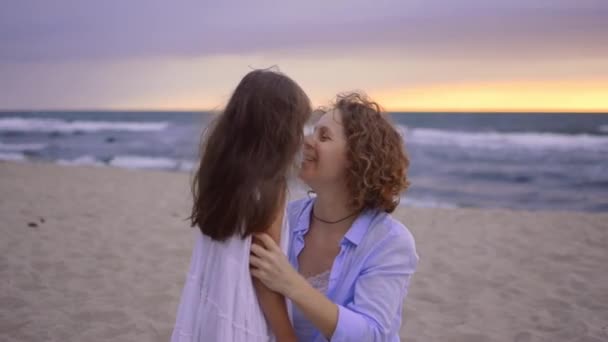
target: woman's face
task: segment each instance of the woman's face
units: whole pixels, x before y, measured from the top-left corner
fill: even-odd
[[[346,139],[342,122],[342,116],[338,110],[333,110],[324,114],[315,125],[313,133],[306,136],[304,140],[303,159],[299,177],[314,190],[324,185],[333,183],[343,181],[347,164],[346,153]]]

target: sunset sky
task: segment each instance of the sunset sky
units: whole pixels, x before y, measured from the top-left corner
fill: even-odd
[[[326,0],[289,1],[73,0],[4,0],[0,13],[0,109],[220,109],[243,75],[253,68],[277,66],[300,84],[316,104],[324,104],[340,91],[363,90],[391,111],[608,111],[608,0],[531,0],[396,1]]]

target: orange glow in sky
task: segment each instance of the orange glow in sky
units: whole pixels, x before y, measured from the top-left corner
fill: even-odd
[[[377,90],[369,89],[368,93],[374,100],[378,102],[388,111],[408,111],[505,112],[608,112],[608,81],[513,81],[509,82],[467,83],[413,86],[396,90]],[[149,99],[142,101],[151,104],[150,109],[171,110],[218,110],[227,99],[227,95],[222,99],[218,98],[212,99],[193,95],[191,96],[175,96],[163,101],[156,101]],[[323,101],[317,101],[313,98],[314,105],[324,105]],[[135,105],[131,109],[142,109],[142,107]],[[124,105],[120,108],[130,107]]]
[[[473,83],[418,86],[396,90],[382,91],[375,93],[375,97],[387,110],[396,111],[502,111],[527,112],[551,111],[566,112],[608,112],[608,80],[604,81],[573,81],[547,82],[523,81],[488,83]]]
[[[376,1],[350,0],[345,11],[344,2],[315,0],[299,2],[246,1],[222,2],[191,1],[178,6],[169,1],[133,0],[108,0],[96,2],[66,1],[11,2],[0,15],[0,110],[68,110],[87,109],[110,110],[220,110],[242,77],[253,68],[276,67],[299,83],[315,105],[326,105],[338,93],[361,89],[389,111],[515,111],[608,112],[608,19],[608,0],[572,0]]]

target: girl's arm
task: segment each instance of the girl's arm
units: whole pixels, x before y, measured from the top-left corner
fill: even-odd
[[[253,278],[253,282],[258,298],[259,303],[268,323],[278,342],[287,342],[296,341],[296,336],[288,315],[287,308],[284,296],[276,292],[271,290],[263,284],[260,280]],[[284,205],[281,204],[279,213],[271,226],[266,233],[280,246],[281,233],[284,211]],[[261,244],[254,236],[253,243]]]
[[[332,302],[324,295],[315,289],[292,267],[280,248],[268,234],[261,234],[257,236],[259,243],[252,247],[252,254],[250,257],[250,264],[256,267],[251,270],[254,280],[263,281],[270,286],[276,291],[284,294],[289,297],[292,301],[313,324],[327,339],[331,339],[338,323],[339,309],[337,305]]]

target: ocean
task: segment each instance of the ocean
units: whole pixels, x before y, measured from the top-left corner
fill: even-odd
[[[548,113],[391,113],[391,117],[402,133],[411,161],[410,178],[412,185],[402,198],[402,205],[418,207],[471,207],[534,210],[567,210],[597,212],[608,212],[608,114]],[[190,172],[196,164],[201,133],[212,118],[211,114],[198,112],[12,112],[0,112],[0,160],[50,162],[65,165],[86,165]]]

